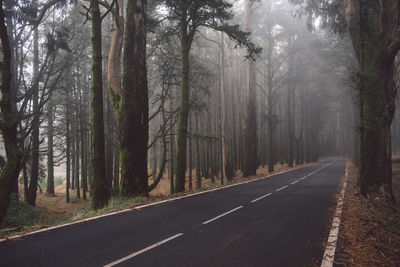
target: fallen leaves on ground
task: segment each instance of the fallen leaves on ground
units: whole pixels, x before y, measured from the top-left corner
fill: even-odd
[[[368,198],[363,197],[359,192],[357,181],[358,170],[354,165],[350,163],[348,171],[348,175],[347,186],[342,215],[342,222],[339,234],[338,248],[334,263],[343,266],[400,266],[400,165],[400,156],[393,159],[393,189],[397,204],[392,203],[388,198],[377,194],[368,196]]]

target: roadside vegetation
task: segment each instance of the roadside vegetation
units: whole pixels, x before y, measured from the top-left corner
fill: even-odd
[[[389,198],[385,197],[378,193],[372,194],[365,198],[360,194],[358,186],[358,168],[353,164],[349,162],[347,186],[342,214],[341,224],[339,232],[338,247],[334,262],[340,266],[397,266],[400,261],[400,158],[400,154],[393,157],[393,191],[394,197],[398,200],[395,204]]]

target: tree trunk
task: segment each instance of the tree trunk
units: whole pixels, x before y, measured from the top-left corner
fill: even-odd
[[[291,49],[292,41],[292,36],[289,36],[289,41],[288,45],[289,49],[288,70],[287,95],[287,121],[288,127],[287,138],[287,157],[288,155],[287,162],[289,167],[293,167],[294,149],[293,141],[294,137],[293,128],[293,119],[292,114],[293,116],[294,103],[294,99],[292,98],[293,94],[292,92],[293,90],[293,80],[292,82],[293,76],[292,78],[293,73],[292,66],[293,62],[292,47]]]
[[[13,106],[11,96],[11,52],[10,45],[4,18],[3,4],[3,0],[0,0],[0,35],[3,57],[2,63],[0,66],[0,91],[2,96],[0,100],[0,109],[2,116],[0,123],[0,127],[6,152],[6,162],[4,166],[0,171],[0,224],[1,226],[9,205],[11,192],[14,184],[18,177],[20,171],[22,154],[21,150],[18,148],[17,133],[17,121],[13,112]]]
[[[186,157],[187,133],[188,122],[189,106],[189,98],[190,94],[189,89],[189,76],[190,72],[189,55],[191,44],[188,35],[187,31],[187,27],[186,16],[182,15],[183,18],[181,22],[181,38],[182,60],[182,70],[181,93],[181,99],[179,116],[178,129],[177,152],[177,158],[176,156],[177,164],[176,170],[175,189],[175,193],[181,192],[185,190]],[[185,8],[183,12],[187,12]]]
[[[53,112],[53,103],[51,98],[49,101],[48,111],[48,115],[47,136],[48,141],[47,158],[47,184],[46,193],[50,195],[54,195],[54,173],[53,152],[53,117],[54,119]]]
[[[250,58],[247,63],[247,87],[248,93],[247,114],[247,118],[245,124],[245,135],[244,139],[245,145],[245,159],[244,163],[243,174],[245,177],[257,174],[256,173],[258,160],[257,159],[257,132],[256,103],[257,99],[256,96],[254,63]],[[251,32],[251,24],[252,2],[251,0],[246,0],[245,4],[246,30]]]
[[[124,29],[123,6],[123,0],[117,0],[116,3],[116,7],[115,12],[113,18],[113,27],[112,38],[109,52],[108,57],[108,64],[107,73],[108,87],[112,90],[115,95],[122,95],[121,80],[121,68],[120,70],[121,62],[121,58],[123,45]]]
[[[228,150],[228,143],[226,139],[227,129],[226,94],[224,79],[225,75],[225,64],[224,37],[224,33],[220,33],[221,38],[220,49],[220,95],[221,95],[220,99],[221,127],[220,132],[221,130],[221,139],[222,161],[222,169],[223,173],[221,173],[221,184],[223,184],[223,180],[224,178],[229,181],[231,181],[233,177],[233,173],[231,164],[229,159]]]
[[[125,42],[123,65],[124,69],[123,74],[123,88],[120,111],[119,129],[121,169],[121,195],[132,197],[143,195],[147,195],[148,189],[147,157],[148,135],[149,126],[148,115],[148,90],[147,77],[146,54],[146,18],[147,0],[128,0],[126,13]]]
[[[102,59],[101,18],[98,1],[94,0],[90,0],[91,11],[92,29],[91,43],[92,45],[92,72],[91,95],[92,123],[92,146],[91,163],[93,177],[92,184],[92,207],[95,209],[99,209],[103,207],[107,204],[110,197],[110,192],[105,171],[105,148],[104,131],[103,108],[102,70]]]
[[[397,91],[394,80],[394,59],[400,48],[400,39],[397,35],[398,19],[398,0],[388,0],[378,4],[373,1],[363,0],[351,0],[347,2],[346,17],[353,46],[360,66],[359,103],[359,139],[360,159],[359,170],[360,174],[359,183],[361,193],[365,196],[372,191],[382,191],[394,200],[392,190],[391,147],[390,129],[394,114]]]
[[[34,86],[32,95],[33,107],[32,136],[31,172],[30,176],[28,192],[26,202],[31,205],[35,207],[37,188],[38,181],[39,163],[39,131],[40,123],[39,100],[39,83],[37,82],[39,69],[39,56],[38,31],[37,26],[34,30],[33,45],[34,43],[33,64],[33,86]]]
[[[66,202],[69,203],[70,201],[70,196],[69,192],[71,181],[71,147],[70,126],[71,123],[70,118],[70,97],[69,88],[66,88],[66,139]]]
[[[76,171],[75,165],[76,161],[75,159],[76,155],[75,142],[76,137],[74,136],[76,131],[75,130],[76,124],[76,120],[74,116],[75,115],[73,111],[71,111],[72,118],[71,125],[71,133],[70,137],[71,143],[71,174],[72,172],[71,181],[71,189],[73,190],[75,189]],[[72,104],[72,109],[74,109],[74,107]]]
[[[114,148],[114,164],[113,168],[114,172],[113,178],[114,176],[114,190],[118,191],[120,182],[119,179],[120,170],[119,161],[119,157],[120,153],[118,145],[115,145]]]
[[[196,124],[196,137],[195,141],[196,151],[196,188],[197,190],[201,188],[201,170],[200,172],[201,167],[200,150],[199,130],[199,117],[197,113],[196,116],[196,120],[195,118]]]
[[[274,161],[275,163],[274,154],[274,128],[275,124],[273,110],[273,96],[272,92],[273,82],[273,71],[272,58],[273,44],[274,46],[272,35],[272,29],[269,25],[268,34],[268,38],[267,59],[268,63],[267,68],[268,68],[267,73],[268,76],[267,81],[267,102],[268,118],[267,122],[268,126],[267,141],[267,160],[268,170],[270,173],[274,171]]]
[[[85,102],[86,97],[85,96],[82,103],[80,100],[80,125],[81,155],[81,177],[82,193],[82,197],[85,201],[86,199],[87,187],[87,174],[86,167],[87,169],[86,162],[87,164],[86,155],[86,132],[85,128],[87,124],[86,123],[86,108],[84,107],[86,104],[86,100]],[[87,93],[83,92],[81,93],[85,94]]]
[[[170,120],[170,124],[171,122],[169,134],[170,136],[170,165],[169,169],[170,187],[170,193],[171,195],[174,194],[174,171],[175,165],[174,167],[175,147],[175,142],[174,129],[172,119]],[[170,101],[169,106],[170,104],[170,112],[172,112],[173,108],[173,92],[171,87],[171,92]]]
[[[75,148],[75,181],[76,195],[79,200],[81,198],[80,189],[80,182],[79,184],[80,178],[80,173],[79,169],[80,165],[79,163],[80,153],[80,143],[79,124],[79,119],[77,116],[75,119],[75,144],[74,142]]]
[[[190,134],[189,141],[188,154],[189,178],[189,190],[191,191],[193,186],[192,183],[192,178],[193,160],[193,151],[192,147],[193,133],[193,115],[191,114],[189,120],[189,128]],[[192,113],[194,112],[190,112]]]
[[[11,73],[11,80],[10,84],[11,92],[11,101],[12,109],[14,116],[16,116],[18,111],[17,108],[17,97],[18,93],[17,82],[17,71],[18,65],[16,64],[15,57],[16,57],[15,52],[18,48],[18,46],[15,46],[14,32],[13,31],[14,27],[13,20],[13,16],[9,13],[7,17],[6,15],[6,21],[10,47],[11,55],[10,67]],[[12,193],[15,193],[17,198],[18,198],[18,179],[15,179],[14,182]],[[20,140],[19,147],[21,147],[22,143]]]

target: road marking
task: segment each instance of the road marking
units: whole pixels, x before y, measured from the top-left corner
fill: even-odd
[[[310,177],[320,171],[330,166],[336,162],[331,162],[333,163],[330,163],[324,166],[309,174],[299,179],[298,181],[304,180]],[[295,181],[294,183],[296,183]]]
[[[216,191],[222,190],[241,185],[250,183],[280,175],[286,173],[294,171],[301,169],[310,167],[309,165],[304,167],[291,169],[275,173],[274,174],[261,177],[241,182],[223,186],[209,190],[193,193],[177,197],[170,198],[163,200],[126,209],[97,216],[89,218],[67,223],[46,228],[27,233],[12,236],[2,239],[0,239],[0,243],[18,239],[37,234],[51,231],[57,229],[80,224],[97,220],[103,218],[109,217],[115,215],[136,211],[139,211],[143,208],[151,207],[160,205],[166,203],[170,203],[179,200],[205,194]]]
[[[114,266],[118,264],[134,257],[152,249],[159,246],[163,244],[179,237],[183,235],[183,233],[179,233],[177,234],[172,236],[159,242],[145,248],[129,255],[113,262],[103,266],[106,267],[110,267]]]
[[[143,208],[151,207],[160,205],[166,203],[170,203],[179,200],[205,194],[216,191],[222,190],[241,185],[254,182],[286,173],[309,167],[308,165],[304,167],[291,169],[265,176],[241,182],[223,186],[209,190],[198,192],[177,197],[169,198],[168,199],[141,205],[135,207],[117,211],[89,218],[67,223],[46,228],[27,233],[19,234],[2,239],[0,239],[0,243],[5,242],[12,240],[15,240],[29,236],[47,232],[65,227],[72,226],[93,221],[100,219],[130,212],[139,211]]]
[[[209,223],[220,218],[229,214],[239,209],[243,208],[243,206],[239,206],[239,207],[233,209],[220,215],[213,218],[209,220],[202,223],[204,225]]]
[[[288,187],[288,185],[287,185],[285,186],[284,186],[276,190],[276,192],[280,191]]]
[[[262,199],[271,195],[273,193],[269,193],[265,195],[251,201],[251,203],[257,202],[258,201]]]
[[[301,180],[297,180],[293,182],[290,184],[293,185],[299,182]]]
[[[345,180],[339,197],[337,206],[330,231],[326,247],[321,264],[321,267],[332,267],[333,265],[336,247],[338,236],[341,216],[343,204],[343,201],[347,184],[346,180],[348,175],[348,171],[346,167],[346,169]]]

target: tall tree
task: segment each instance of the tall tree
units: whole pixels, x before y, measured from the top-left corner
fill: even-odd
[[[3,0],[0,0],[0,36],[2,51],[2,63],[0,66],[0,90],[1,94],[0,109],[2,116],[0,123],[0,128],[2,133],[6,154],[6,158],[5,163],[0,172],[0,224],[1,224],[8,208],[11,193],[15,180],[17,180],[20,171],[21,161],[23,155],[21,150],[18,146],[17,135],[17,120],[13,111],[13,106],[11,98],[11,51],[3,7]]]
[[[226,92],[224,78],[225,80],[225,64],[224,33],[220,33],[220,64],[219,69],[220,67],[220,95],[221,95],[220,99],[221,127],[221,137],[222,163],[222,167],[221,171],[223,172],[221,176],[221,183],[223,183],[223,178],[229,181],[233,179],[233,173],[231,164],[229,158],[228,152],[227,129],[227,121],[226,98]]]
[[[189,55],[194,37],[200,27],[210,28],[224,32],[231,38],[235,40],[239,46],[244,46],[248,49],[249,57],[254,58],[261,50],[248,40],[249,33],[241,31],[238,25],[229,25],[225,23],[233,17],[231,10],[232,4],[222,0],[206,0],[202,1],[188,0],[165,0],[165,4],[170,10],[169,18],[177,24],[177,31],[179,35],[181,43],[182,66],[181,69],[182,73],[181,84],[181,99],[178,126],[177,155],[177,161],[175,185],[175,193],[184,191],[185,187],[186,159],[188,126],[189,104],[190,88],[189,84],[190,74],[190,59]]]
[[[66,91],[66,104],[65,102],[66,110],[66,135],[65,133],[66,141],[66,203],[70,202],[70,195],[69,193],[71,181],[71,146],[70,127],[71,123],[70,112],[71,114],[70,107],[70,95],[69,88],[66,88],[65,93]],[[70,71],[67,72],[70,73]]]
[[[287,131],[287,163],[289,167],[293,167],[294,155],[294,114],[295,106],[294,108],[295,103],[294,98],[294,72],[293,68],[294,60],[294,52],[292,47],[293,43],[293,38],[292,34],[289,34],[288,39],[288,65],[287,70],[288,68],[287,91],[287,126],[288,124]]]
[[[48,106],[47,123],[47,140],[48,144],[47,153],[47,182],[46,193],[52,195],[54,195],[55,191],[54,190],[54,169],[53,150],[54,152],[53,144],[53,140],[54,130],[53,121],[54,117],[53,112],[54,107],[52,98],[50,98]]]
[[[40,146],[39,137],[40,120],[39,99],[39,48],[38,39],[39,41],[38,31],[37,27],[34,28],[33,41],[33,81],[32,85],[33,89],[32,98],[33,104],[32,138],[31,167],[31,171],[29,183],[29,187],[27,193],[27,197],[26,202],[31,205],[35,206],[37,189],[39,170],[39,144]]]
[[[249,59],[247,63],[247,83],[248,99],[246,113],[245,135],[244,139],[245,147],[245,159],[243,169],[243,174],[246,178],[246,176],[255,175],[258,166],[257,153],[257,110],[256,105],[257,101],[256,92],[256,88],[255,65],[253,61]],[[245,9],[246,29],[249,33],[251,30],[251,21],[253,5],[253,0],[245,0]]]
[[[115,75],[117,81],[116,86],[110,83],[110,94],[115,113],[117,118],[119,130],[121,178],[120,195],[131,197],[148,194],[147,153],[149,135],[148,94],[146,53],[147,15],[147,0],[128,0],[126,10],[126,16],[125,29],[119,29],[116,38],[120,38],[121,31],[125,30],[123,58],[123,66],[122,89],[119,91],[117,74]],[[116,28],[120,22],[115,20]],[[118,53],[116,50],[115,57],[118,58]],[[114,74],[118,73],[117,69]]]
[[[274,45],[273,32],[273,25],[272,21],[268,17],[266,24],[266,34],[268,42],[266,52],[267,68],[267,122],[268,126],[267,141],[267,163],[269,172],[273,172],[274,170],[275,157],[274,152],[274,131],[276,118],[273,112],[273,102],[274,104],[273,95],[273,85],[274,75],[272,58],[272,54]],[[267,14],[270,18],[271,12],[272,1],[268,1],[267,6]]]
[[[391,144],[391,125],[395,111],[395,102],[397,94],[397,87],[394,80],[394,63],[395,57],[400,49],[399,22],[399,0],[372,1],[366,0],[332,1],[314,0],[307,1],[306,10],[311,18],[314,14],[321,15],[325,23],[332,26],[335,31],[343,31],[348,30],[359,65],[358,103],[359,121],[359,183],[361,193],[365,196],[370,192],[379,190],[385,192],[393,198],[392,189]],[[304,4],[305,0],[290,0],[296,4]]]
[[[99,5],[97,0],[90,0],[92,29],[91,41],[92,47],[92,72],[91,95],[92,123],[92,147],[91,162],[93,179],[92,180],[92,208],[97,209],[104,207],[108,202],[110,195],[110,190],[107,179],[105,169],[105,147],[104,132],[103,109],[102,69],[102,49],[101,26],[101,17]]]
[[[146,38],[147,0],[127,0],[126,18],[123,61],[123,89],[120,107],[120,119],[119,121],[120,129],[119,133],[121,154],[120,158],[121,162],[121,194],[125,196],[130,196],[147,195],[148,186],[147,159],[147,149],[149,136],[148,99],[147,67],[146,60]]]

